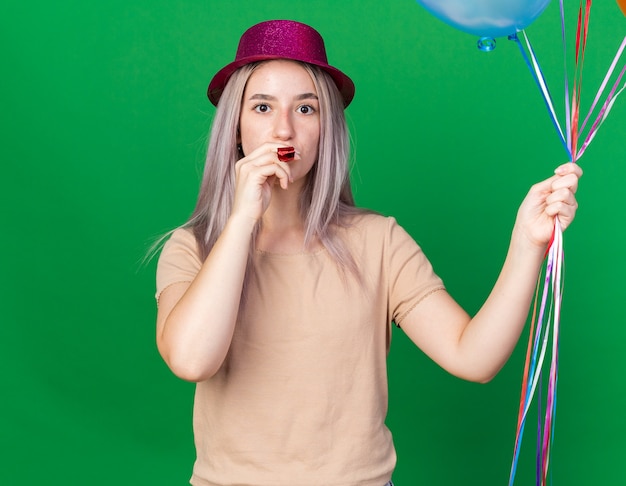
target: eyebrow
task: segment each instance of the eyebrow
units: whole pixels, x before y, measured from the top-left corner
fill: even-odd
[[[264,94],[255,94],[250,97],[249,100],[257,100],[274,101],[277,99],[275,96]],[[310,99],[318,100],[318,96],[313,93],[303,93],[298,95],[293,99],[300,101]]]

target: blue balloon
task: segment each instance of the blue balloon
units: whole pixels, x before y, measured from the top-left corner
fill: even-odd
[[[452,26],[465,32],[482,37],[489,37],[493,38],[511,35],[526,28],[541,14],[550,2],[550,0],[415,0],[437,17]]]

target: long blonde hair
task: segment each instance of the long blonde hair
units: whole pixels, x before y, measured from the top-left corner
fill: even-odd
[[[299,62],[310,75],[316,88],[320,105],[320,133],[318,159],[309,173],[300,197],[300,209],[302,218],[305,223],[305,247],[317,236],[341,269],[358,277],[359,273],[357,265],[344,243],[336,234],[336,229],[349,224],[349,216],[366,212],[355,207],[349,179],[350,142],[341,95],[331,77],[322,70],[312,65]],[[204,260],[222,232],[231,213],[235,189],[235,165],[240,156],[237,149],[237,132],[241,110],[241,104],[246,83],[253,72],[261,63],[252,63],[242,67],[232,75],[221,96],[212,125],[202,181],[196,206],[190,218],[184,226],[192,229],[198,243],[201,259]]]

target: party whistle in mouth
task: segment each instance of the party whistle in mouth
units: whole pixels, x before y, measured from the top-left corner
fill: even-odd
[[[295,154],[295,148],[293,147],[282,147],[277,149],[277,152],[279,161],[285,162],[289,162],[294,160]]]

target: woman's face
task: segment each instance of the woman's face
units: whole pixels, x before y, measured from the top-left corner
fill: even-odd
[[[285,60],[272,60],[262,64],[253,72],[248,81],[243,96],[240,120],[240,134],[242,147],[245,154],[249,154],[257,148],[266,143],[278,143],[285,146],[294,146],[299,158],[290,163],[292,178],[296,181],[305,177],[317,159],[320,133],[320,124],[319,101],[313,81],[307,71],[297,63]]]

